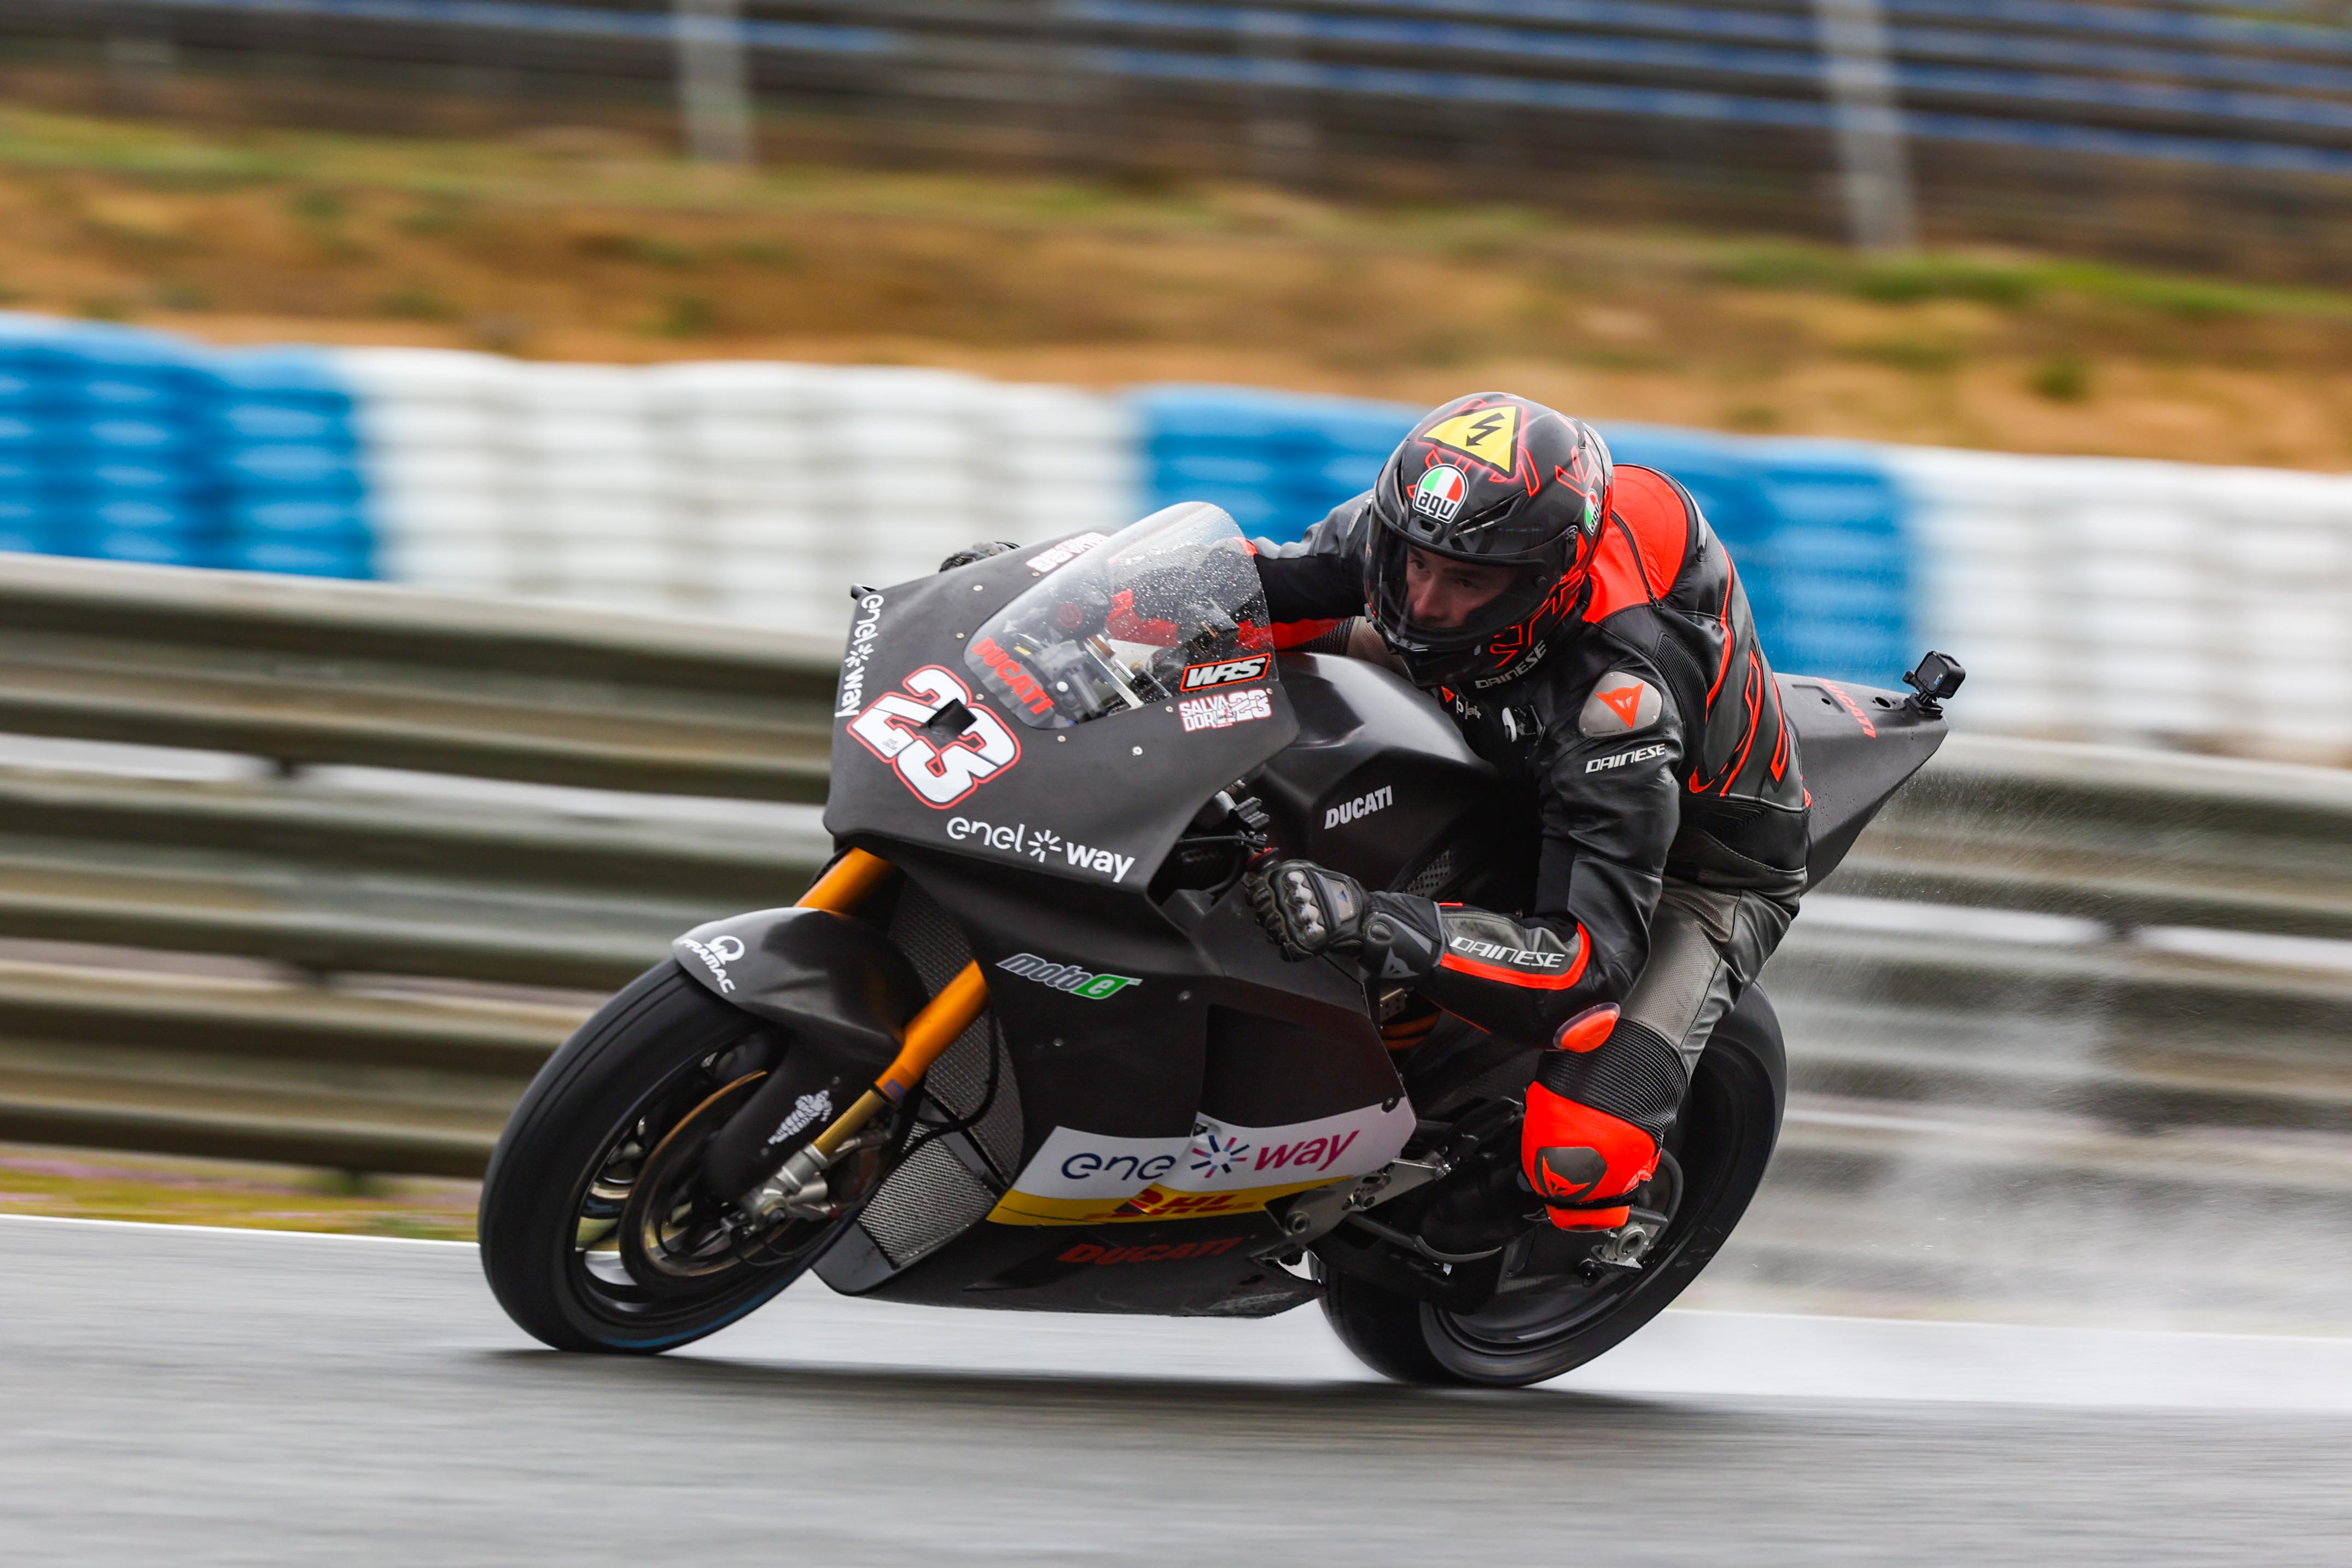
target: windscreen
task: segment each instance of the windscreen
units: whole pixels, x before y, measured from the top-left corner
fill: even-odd
[[[1032,564],[1086,547],[1035,583],[975,633],[965,654],[966,666],[1008,713],[1035,728],[1061,728],[1183,697],[1223,695],[1224,711],[1242,702],[1255,718],[1269,706],[1275,663],[1265,602],[1251,549],[1228,514],[1212,506],[1191,504],[1166,509],[1097,543],[1082,537],[1055,547]]]

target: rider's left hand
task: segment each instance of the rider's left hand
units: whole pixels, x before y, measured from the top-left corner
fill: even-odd
[[[1283,947],[1286,956],[1296,961],[1331,952],[1349,952],[1362,946],[1363,926],[1371,906],[1362,885],[1354,879],[1306,861],[1277,861],[1251,875],[1249,894],[1270,936]]]
[[[1328,954],[1358,954],[1368,977],[1410,985],[1428,974],[1443,951],[1437,908],[1425,898],[1388,892],[1368,893],[1357,880],[1308,861],[1276,861],[1250,874],[1249,894],[1269,935],[1293,961]]]

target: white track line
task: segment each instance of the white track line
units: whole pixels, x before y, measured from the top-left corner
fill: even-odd
[[[435,1239],[394,1237],[268,1228],[251,1228],[0,1213],[0,1225],[26,1224],[170,1234],[189,1233],[251,1238],[280,1238],[343,1242],[381,1243],[402,1246],[476,1249],[475,1242]]]

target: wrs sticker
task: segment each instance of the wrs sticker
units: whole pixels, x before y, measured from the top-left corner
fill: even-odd
[[[1226,660],[1206,662],[1187,666],[1181,678],[1180,689],[1189,692],[1218,686],[1247,683],[1265,677],[1271,662],[1271,655],[1258,654]]]
[[[1229,727],[1239,723],[1272,717],[1271,695],[1265,688],[1216,694],[1182,701],[1176,705],[1184,732]]]
[[[950,672],[935,665],[916,670],[901,682],[901,689],[881,695],[849,724],[849,732],[877,758],[891,767],[909,789],[928,806],[941,810],[960,802],[983,782],[1014,765],[1021,758],[1018,740],[1001,719],[984,707],[972,706],[971,691]],[[963,705],[956,726],[930,723],[950,704]]]

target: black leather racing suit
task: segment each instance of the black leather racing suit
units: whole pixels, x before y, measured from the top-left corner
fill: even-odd
[[[1580,614],[1535,656],[1475,690],[1437,689],[1473,748],[1534,799],[1540,838],[1531,902],[1523,914],[1438,906],[1444,954],[1417,988],[1423,998],[1469,1024],[1521,1046],[1544,1044],[1570,1016],[1607,1001],[1680,1051],[1687,1071],[1715,1025],[1783,936],[1803,888],[1807,801],[1797,749],[1732,562],[1686,491],[1663,474],[1620,465]],[[1255,547],[1279,644],[1333,648],[1365,606],[1363,561],[1373,523],[1364,496],[1339,507],[1296,545]]]

